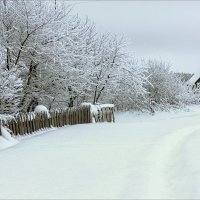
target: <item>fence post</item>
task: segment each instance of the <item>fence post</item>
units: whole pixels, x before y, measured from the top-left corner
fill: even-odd
[[[0,137],[2,135],[1,131],[2,121],[0,119]]]
[[[112,117],[114,123],[115,121],[114,108],[113,106],[112,111]]]

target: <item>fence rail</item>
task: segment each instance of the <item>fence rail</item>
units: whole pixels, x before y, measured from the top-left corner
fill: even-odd
[[[97,115],[92,115],[90,111],[90,106],[83,106],[81,107],[77,107],[69,108],[65,110],[60,110],[49,113],[49,114],[44,112],[36,114],[32,113],[19,113],[18,115],[11,119],[5,120],[0,120],[0,128],[2,124],[2,126],[7,127],[11,130],[11,135],[15,136],[18,135],[22,135],[31,134],[36,131],[48,128],[55,127],[61,127],[67,125],[71,125],[88,123],[92,123],[92,117],[94,117],[96,123],[97,122],[113,122],[115,121],[114,114],[114,109],[112,108],[103,108],[99,110]],[[1,127],[0,129],[0,136],[1,134]]]

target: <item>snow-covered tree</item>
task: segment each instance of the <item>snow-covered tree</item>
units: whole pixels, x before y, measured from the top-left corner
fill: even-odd
[[[95,104],[101,101],[99,100],[104,101],[106,98],[104,94],[109,93],[112,89],[117,83],[118,74],[120,70],[120,66],[122,62],[123,58],[123,47],[124,43],[123,39],[118,39],[114,36],[108,35],[103,35],[97,39],[91,51],[89,64],[90,70],[88,74],[87,73],[89,82],[87,89],[87,93],[91,95],[90,96],[89,99]]]
[[[132,60],[128,60],[123,62],[122,65],[118,78],[118,83],[114,88],[115,91],[113,91],[114,96],[113,101],[118,108],[118,109],[125,110],[131,110],[129,109],[142,111],[144,110],[148,110],[146,95],[146,88],[144,87],[148,82],[148,78],[145,73],[146,73],[146,68],[145,68],[139,64],[139,62]]]
[[[78,26],[79,28],[79,22],[75,16],[69,16],[69,9],[61,5],[57,6],[56,13],[53,5],[49,5],[40,0],[36,1],[28,1],[28,2],[19,0],[15,1],[11,1],[7,0],[6,6],[2,3],[1,10],[0,22],[3,29],[1,39],[3,45],[7,52],[6,58],[9,58],[7,64],[9,70],[13,68],[13,67],[21,71],[20,75],[23,81],[23,96],[20,105],[22,110],[27,111],[31,110],[41,101],[46,97],[53,98],[47,89],[46,86],[57,80],[57,85],[62,86],[58,84],[60,82],[63,69],[64,63],[68,64],[68,59],[64,60],[63,53],[67,58],[67,50],[63,51],[66,47],[65,45],[73,46],[71,41],[72,37],[71,32]],[[57,87],[54,87],[56,92]],[[72,30],[70,33],[67,31]],[[65,65],[66,69],[68,66]],[[63,85],[63,80],[61,84]]]
[[[49,2],[49,4],[42,0],[29,1],[19,0],[0,0],[0,52],[2,57],[0,62],[1,78],[1,90],[10,91],[10,100],[6,100],[2,96],[2,109],[6,111],[13,112],[19,109],[22,111],[32,111],[39,104],[45,105],[48,109],[59,107],[72,107],[81,104],[82,102],[105,103],[115,103],[119,109],[152,110],[157,107],[165,107],[173,105],[187,104],[190,100],[190,97],[194,97],[192,101],[196,101],[197,94],[193,96],[186,82],[190,74],[179,74],[172,72],[168,66],[164,63],[156,61],[149,61],[144,64],[138,63],[128,57],[125,52],[124,48],[125,44],[124,40],[118,37],[107,34],[98,34],[94,25],[88,19],[82,20],[76,15],[71,13],[71,7],[66,5],[60,1]],[[13,103],[14,107],[10,106],[11,96],[13,96]]]
[[[187,103],[186,102],[188,92],[186,83],[182,79],[182,77],[178,75],[180,74],[175,73],[170,69],[170,65],[160,61],[150,60],[145,63],[148,68],[147,76],[149,76],[149,83],[151,84],[147,84],[146,87],[148,94],[149,101],[151,106],[155,108],[159,108],[164,109],[168,108],[172,106],[177,106],[183,103]]]
[[[4,61],[1,61],[2,57],[0,55],[0,62],[1,60],[0,67],[0,112],[1,114],[6,113],[16,113],[19,109],[19,105],[21,96],[22,86],[22,80],[18,77],[18,73],[15,67],[10,70],[8,70]]]

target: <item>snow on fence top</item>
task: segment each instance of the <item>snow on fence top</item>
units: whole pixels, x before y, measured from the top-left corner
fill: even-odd
[[[39,105],[35,107],[34,112],[35,113],[39,113],[44,112],[49,113],[49,111],[46,107],[42,105]]]
[[[50,114],[48,109],[44,106],[43,105],[40,105],[36,106],[34,110],[34,114],[45,113],[47,114],[48,118],[50,118]]]
[[[94,105],[90,103],[82,103],[81,106],[90,106],[90,109],[91,113],[96,114],[98,114],[98,110],[96,106],[97,105]]]
[[[114,104],[100,104],[99,106],[102,108],[114,108]]]
[[[5,114],[0,114],[0,120],[8,120],[14,118],[14,116]]]

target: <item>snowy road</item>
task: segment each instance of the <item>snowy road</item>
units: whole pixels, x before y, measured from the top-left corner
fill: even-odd
[[[89,199],[102,198],[106,199],[143,198],[159,199],[163,198],[200,199],[200,108],[192,106],[190,112],[183,111],[175,113],[159,113],[154,116],[143,115],[139,116],[131,114],[121,114],[117,116],[117,122],[114,124],[91,124],[66,127],[37,136],[21,140],[19,144],[9,149],[0,151],[0,199],[23,199],[34,198],[70,199],[75,198],[81,199],[85,198]]]

